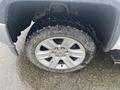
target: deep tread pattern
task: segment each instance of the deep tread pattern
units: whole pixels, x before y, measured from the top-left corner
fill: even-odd
[[[40,68],[44,69],[48,71],[63,73],[64,72],[70,72],[78,70],[84,68],[92,59],[95,53],[96,48],[95,44],[93,40],[88,34],[83,31],[85,30],[80,30],[73,27],[69,26],[55,25],[57,26],[52,26],[44,27],[44,28],[40,30],[36,30],[36,32],[35,32],[30,36],[29,37],[27,40],[25,47],[26,56],[27,56],[30,61],[34,63],[34,64]],[[35,48],[41,41],[50,37],[55,37],[58,36],[59,37],[64,36],[69,37],[74,39],[80,42],[85,47],[86,51],[86,57],[82,64],[71,69],[65,70],[57,70],[48,68],[42,65],[36,60],[34,52]]]

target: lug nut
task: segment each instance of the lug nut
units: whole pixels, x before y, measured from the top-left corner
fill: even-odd
[[[63,47],[61,47],[61,49],[66,49]]]

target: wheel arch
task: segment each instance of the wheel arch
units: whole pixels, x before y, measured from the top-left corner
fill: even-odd
[[[51,11],[57,13],[61,12],[64,13],[71,14],[74,16],[78,17],[80,21],[80,23],[83,23],[83,25],[92,25],[97,35],[98,39],[102,42],[105,49],[107,48],[108,50],[106,51],[110,50],[108,43],[112,44],[109,42],[112,36],[113,30],[114,30],[117,17],[117,10],[113,6],[101,4],[84,3],[68,2],[55,2],[45,1],[41,2],[41,1],[36,2],[32,1],[28,2],[27,1],[25,2],[16,2],[11,4],[9,9],[8,12],[8,22],[7,24],[8,30],[13,41],[14,42],[18,41],[17,40],[17,37],[21,34],[21,30],[22,31],[30,25],[31,21],[31,20],[35,20],[35,22],[39,19],[47,14],[49,14]],[[34,25],[30,31],[29,33],[32,33],[35,29],[33,31]],[[42,28],[47,25],[50,26],[48,24],[44,25],[42,23]],[[57,7],[57,9],[53,9],[56,7]],[[45,20],[43,17],[42,20]],[[37,15],[36,13],[37,11]],[[104,23],[103,21],[104,19]],[[61,7],[63,8],[60,8]],[[105,34],[106,33],[108,34]]]

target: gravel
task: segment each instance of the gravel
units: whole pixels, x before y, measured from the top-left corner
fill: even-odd
[[[82,70],[71,73],[60,74],[58,73],[53,73],[42,70],[33,65],[32,63],[28,61],[26,57],[20,56],[22,57],[16,57],[12,54],[7,46],[0,44],[1,48],[0,46],[0,90],[120,90],[120,66],[118,65],[114,65],[110,56],[103,53],[97,53],[96,57],[93,60],[87,67]]]

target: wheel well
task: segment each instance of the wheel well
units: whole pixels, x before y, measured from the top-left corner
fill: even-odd
[[[83,25],[89,27],[87,26],[91,26],[93,27],[97,37],[102,43],[105,48],[111,36],[115,26],[116,20],[116,10],[114,7],[106,5],[98,4],[85,3],[67,2],[58,2],[42,1],[35,2],[31,1],[27,2],[27,1],[25,2],[16,2],[10,5],[8,12],[8,21],[7,26],[11,37],[14,42],[18,41],[17,40],[17,35],[18,37],[21,33],[21,31],[22,31],[30,25],[31,20],[34,20],[36,23],[32,28],[30,32],[29,33],[30,35],[33,31],[34,32],[36,24],[41,23],[39,28],[42,28],[46,26],[47,25],[56,25],[57,23],[61,25],[67,25],[69,24],[75,27],[76,29],[78,26],[78,24],[82,26]],[[52,14],[50,13],[57,13],[56,15],[59,19],[55,22],[51,22],[50,18],[47,17]],[[60,19],[63,18],[64,18],[64,22]],[[68,22],[68,18],[71,22],[71,23]],[[68,17],[69,15],[69,19]],[[76,22],[77,20],[77,24]]]
[[[70,26],[76,28],[85,32],[90,36],[91,36],[96,43],[98,43],[95,31],[90,24],[88,25],[84,23],[81,22],[78,17],[75,16],[70,14],[62,13],[50,13],[52,14],[48,14],[39,19],[37,19],[35,23],[31,28],[28,34],[26,39],[30,37],[28,36],[30,36],[35,32],[38,30],[40,30],[44,28],[44,27],[53,26],[59,25],[66,26]]]

